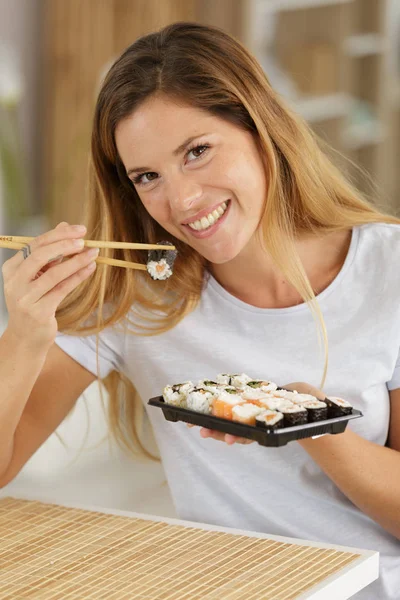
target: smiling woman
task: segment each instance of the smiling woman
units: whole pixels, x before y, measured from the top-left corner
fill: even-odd
[[[165,231],[188,245],[213,264],[226,263],[245,253],[249,260],[258,255],[255,233],[260,221],[267,193],[266,174],[257,144],[252,134],[221,118],[187,104],[181,104],[165,95],[157,94],[141,104],[135,112],[118,123],[115,136],[118,153],[143,205],[151,216]],[[150,164],[148,168],[131,168],[132,164]],[[188,140],[182,143],[182,132],[191,134]],[[163,144],[158,143],[160,139],[166,140]]]
[[[68,412],[82,389],[98,376],[110,392],[110,428],[123,444],[138,443],[136,410],[144,402],[151,420],[178,515],[185,519],[336,544],[380,549],[381,578],[357,596],[360,600],[396,600],[400,586],[399,550],[400,528],[400,479],[392,475],[400,471],[398,391],[400,387],[400,221],[368,204],[323,153],[307,124],[290,110],[271,87],[260,66],[244,47],[220,30],[191,23],[177,23],[135,41],[112,66],[99,93],[93,125],[87,232],[89,238],[154,243],[169,239],[178,250],[172,277],[154,282],[140,271],[90,266],[91,256],[76,248],[83,231],[63,224],[35,240],[25,261],[20,252],[4,266],[5,285],[11,318],[0,349],[3,388],[8,391],[0,406],[0,482],[7,483]],[[197,392],[216,373],[248,373],[250,380],[268,381],[319,398],[341,398],[365,414],[341,434],[294,442],[283,448],[264,448],[216,431],[186,427],[168,422],[146,405],[148,398],[158,396],[168,383],[180,381],[172,391],[177,397],[185,386]],[[32,351],[31,369],[21,384],[13,374],[28,345]],[[73,258],[53,266],[37,279],[38,269],[59,253]],[[140,251],[118,250],[115,257],[140,262]],[[318,330],[324,338],[325,355],[316,341]]]

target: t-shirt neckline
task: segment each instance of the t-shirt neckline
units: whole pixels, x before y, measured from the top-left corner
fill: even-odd
[[[208,276],[207,286],[226,301],[235,306],[243,310],[254,313],[261,313],[265,315],[285,315],[302,311],[309,310],[308,304],[304,302],[294,306],[282,308],[264,308],[256,307],[241,300],[231,294],[220,284],[216,280],[210,272]],[[320,306],[342,281],[351,265],[356,254],[360,232],[358,227],[353,227],[349,249],[341,269],[334,279],[321,293],[316,296],[318,302]]]

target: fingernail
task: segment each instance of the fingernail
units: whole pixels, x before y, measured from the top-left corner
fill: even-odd
[[[99,248],[91,248],[87,253],[88,257],[97,257],[97,256],[99,253]]]
[[[73,246],[80,247],[78,248],[83,248],[84,246],[84,240],[82,239],[76,239],[72,241]]]
[[[86,227],[83,225],[74,225],[73,227],[72,225],[72,230],[77,232],[80,233],[85,233],[86,231]]]

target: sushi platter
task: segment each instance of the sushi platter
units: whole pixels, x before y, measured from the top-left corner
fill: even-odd
[[[361,411],[357,410],[346,400],[335,397],[327,397],[322,401],[311,395],[285,389],[270,381],[254,379],[245,374],[238,375],[220,374],[213,380],[201,380],[196,386],[190,381],[165,387],[162,395],[150,399],[148,404],[162,409],[165,418],[169,421],[180,421],[255,441],[264,446],[282,446],[291,441],[328,434],[342,433],[350,420],[362,417]]]

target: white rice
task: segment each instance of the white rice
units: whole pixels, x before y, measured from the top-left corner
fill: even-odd
[[[241,394],[242,398],[246,400],[260,400],[265,399],[269,397],[268,393],[267,393],[263,391],[258,388],[251,388],[247,387]]]
[[[262,380],[250,380],[254,382],[260,383],[260,387],[246,386],[246,389],[258,389],[262,391],[267,393],[270,392],[274,392],[277,388],[278,387],[276,383],[268,381]]]
[[[207,414],[211,414],[211,404],[214,396],[211,392],[204,390],[194,390],[188,393],[186,402],[187,404],[187,408],[201,413]]]
[[[165,259],[161,259],[160,261],[149,261],[147,264],[147,270],[153,279],[159,280],[163,280],[167,279],[172,275],[172,271],[170,267]]]
[[[221,390],[213,397],[224,402],[231,405],[242,404],[245,402],[242,397],[238,394],[234,393],[234,394],[227,392],[225,390]]]
[[[318,399],[314,396],[313,395],[300,393],[293,394],[292,401],[292,402],[296,404],[302,405],[306,402],[311,402],[318,401]]]
[[[241,419],[246,419],[254,417],[264,411],[264,409],[257,406],[253,404],[244,403],[236,406],[232,409],[232,416]]]
[[[232,385],[237,388],[242,389],[246,387],[246,385],[251,379],[247,374],[243,373],[239,375],[232,375],[231,378],[231,385]]]
[[[266,424],[266,425],[270,425],[273,426],[284,418],[282,413],[272,410],[264,410],[264,411],[257,416],[256,415],[256,420]]]
[[[329,398],[328,396],[328,400],[331,400],[337,404],[342,407],[348,408],[352,408],[352,405],[347,401],[343,399],[338,397],[334,397],[330,396]]]

